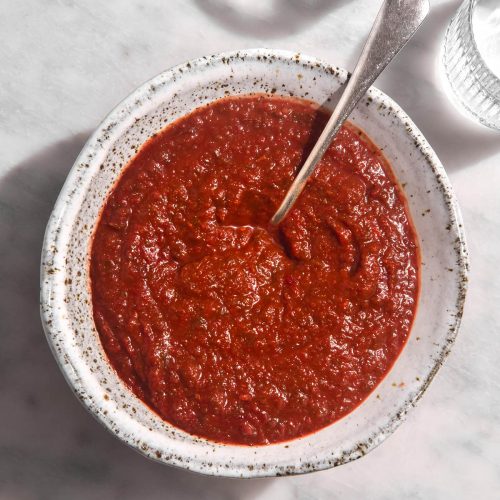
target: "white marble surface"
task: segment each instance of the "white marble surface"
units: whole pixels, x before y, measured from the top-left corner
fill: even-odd
[[[0,18],[0,450],[0,499],[138,499],[291,499],[492,499],[500,496],[500,282],[497,257],[500,246],[500,135],[470,123],[453,108],[443,91],[437,66],[444,28],[459,2],[433,0],[432,12],[424,28],[378,81],[378,86],[396,99],[417,123],[444,162],[462,207],[471,255],[470,288],[461,332],[450,357],[407,422],[383,445],[359,461],[331,470],[300,477],[243,481],[203,477],[149,462],[110,435],[86,413],[64,382],[43,336],[38,313],[38,275],[40,250],[45,224],[62,182],[85,139],[109,109],[142,82],[171,65],[193,57],[236,48],[263,46],[298,50],[351,69],[380,2],[372,0],[132,0],[124,1],[23,0],[3,3]]]

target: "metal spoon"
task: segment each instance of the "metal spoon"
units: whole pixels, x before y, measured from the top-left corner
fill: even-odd
[[[429,12],[429,0],[385,0],[377,16],[353,73],[345,87],[340,99],[316,144],[293,182],[280,206],[272,218],[270,223],[277,225],[283,220],[290,210],[304,188],[308,179],[328,148],[337,133],[356,105],[383,70],[414,34]]]

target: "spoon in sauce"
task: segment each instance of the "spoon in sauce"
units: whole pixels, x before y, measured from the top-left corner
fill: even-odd
[[[355,68],[330,118],[308,157],[293,182],[280,206],[271,219],[271,224],[278,225],[286,216],[304,188],[308,179],[323,156],[337,133],[356,105],[361,99],[379,75],[415,33],[429,12],[429,0],[384,0]]]

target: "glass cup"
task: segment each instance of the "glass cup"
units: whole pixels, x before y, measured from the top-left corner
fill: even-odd
[[[452,20],[446,32],[443,57],[444,70],[451,89],[452,97],[467,114],[482,124],[491,128],[500,130],[500,0],[465,0]]]

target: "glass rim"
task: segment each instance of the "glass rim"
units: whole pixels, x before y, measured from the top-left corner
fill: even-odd
[[[467,12],[467,27],[470,33],[474,51],[485,72],[488,72],[488,78],[483,78],[481,79],[477,77],[477,72],[471,72],[482,88],[490,94],[493,99],[500,99],[500,77],[495,74],[487,64],[478,47],[474,31],[473,20],[473,16],[474,10],[480,0],[465,0],[464,4],[466,4]]]

